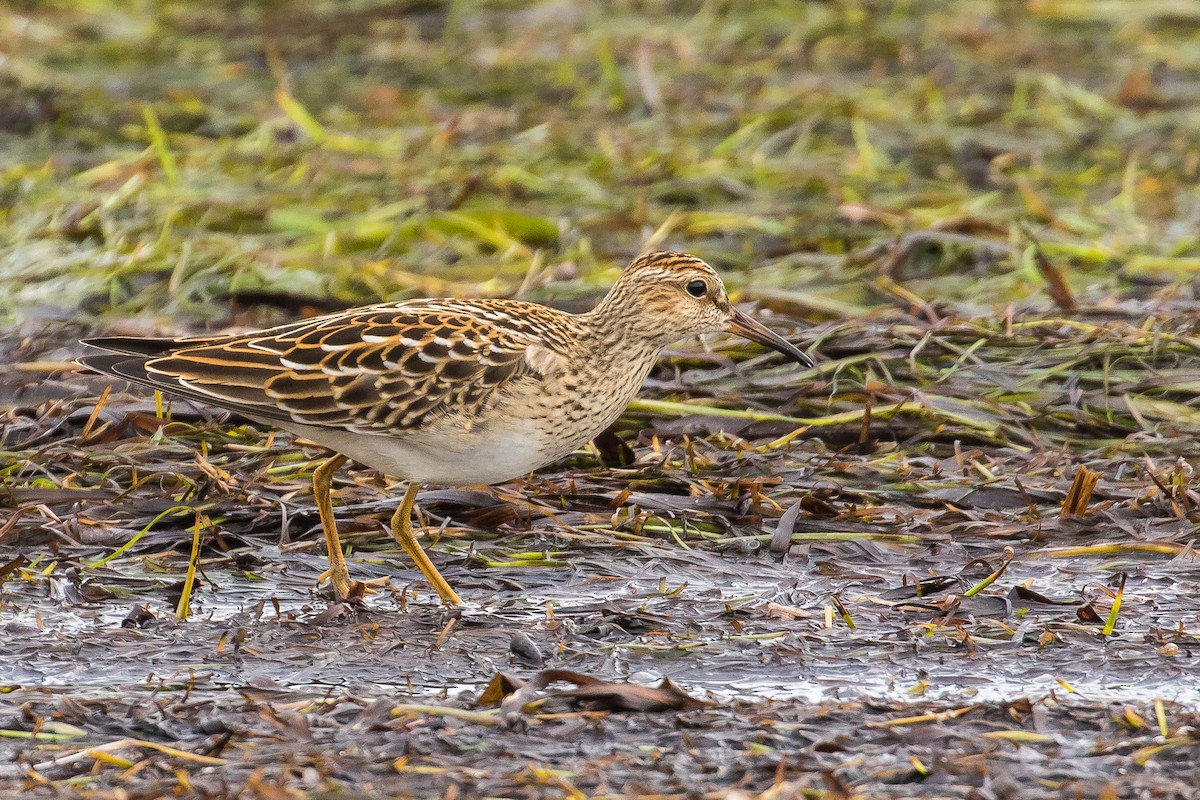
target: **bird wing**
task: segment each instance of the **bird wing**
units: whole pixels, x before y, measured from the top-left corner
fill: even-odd
[[[379,434],[398,433],[418,428],[441,415],[459,414],[468,419],[486,409],[500,391],[526,378],[542,376],[557,358],[554,333],[563,314],[539,305],[498,300],[486,301],[443,300],[411,302],[363,308],[247,334],[176,339],[110,337],[85,340],[86,344],[109,352],[79,358],[81,365],[166,392],[217,405],[253,418]]]

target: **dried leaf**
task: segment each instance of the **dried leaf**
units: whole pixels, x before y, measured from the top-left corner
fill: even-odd
[[[1065,518],[1073,516],[1081,516],[1086,515],[1092,494],[1102,474],[1090,471],[1087,467],[1081,465],[1077,470],[1070,489],[1062,504],[1060,512],[1060,518]]]
[[[538,673],[530,681],[507,696],[501,707],[501,714],[506,717],[519,714],[526,704],[532,701],[552,683],[563,682],[574,684],[577,688],[547,693],[546,698],[569,698],[588,710],[613,711],[661,711],[684,710],[708,707],[713,703],[693,698],[666,678],[656,688],[621,682],[610,683],[572,671],[549,669]],[[495,693],[485,693],[491,698]]]

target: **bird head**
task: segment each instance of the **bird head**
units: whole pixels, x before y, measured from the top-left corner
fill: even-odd
[[[775,350],[809,369],[815,365],[810,357],[794,345],[731,304],[723,282],[715,270],[701,259],[679,252],[661,251],[641,255],[626,267],[602,304],[610,314],[622,314],[626,324],[630,324],[662,346],[689,336],[722,331],[732,332]]]

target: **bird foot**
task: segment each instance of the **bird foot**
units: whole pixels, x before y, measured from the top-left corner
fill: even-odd
[[[329,580],[334,594],[339,601],[354,604],[360,602],[368,595],[377,593],[391,581],[388,577],[382,577],[361,581],[351,580],[347,575],[336,575],[332,569],[325,571],[318,576],[317,582],[318,586]]]

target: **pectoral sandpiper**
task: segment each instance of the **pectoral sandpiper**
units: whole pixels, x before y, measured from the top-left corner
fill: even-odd
[[[718,274],[701,259],[675,252],[654,252],[634,259],[602,301],[591,311],[575,315],[533,303],[499,299],[423,299],[366,306],[250,333],[180,338],[105,337],[84,341],[107,352],[78,359],[86,367],[173,394],[212,404],[309,439],[336,452],[313,473],[314,491],[329,558],[328,576],[339,599],[352,598],[364,588],[350,579],[329,499],[333,473],[349,459],[409,481],[403,500],[391,520],[391,531],[445,603],[461,602],[414,537],[411,516],[419,484],[457,485],[493,484],[521,476],[571,453],[611,425],[637,392],[663,347],[686,336],[728,330],[770,347],[809,368],[814,363],[803,351],[732,306]]]

